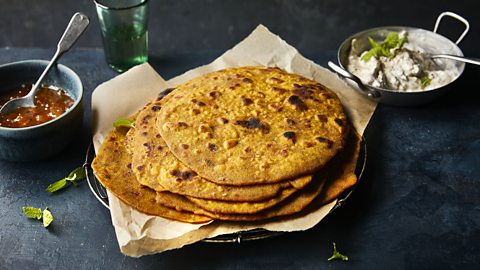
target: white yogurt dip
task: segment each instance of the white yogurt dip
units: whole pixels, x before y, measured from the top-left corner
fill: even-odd
[[[422,48],[415,44],[414,40],[410,40],[406,31],[398,33],[400,38],[406,37],[408,41],[399,48],[390,49],[390,56],[371,57],[368,61],[361,59],[368,51],[360,51],[356,38],[352,40],[351,49],[347,69],[362,80],[365,84],[379,88],[402,91],[420,91],[438,88],[452,82],[455,78],[459,76],[460,70],[454,65],[446,65],[444,60],[434,60],[428,57],[427,52]]]

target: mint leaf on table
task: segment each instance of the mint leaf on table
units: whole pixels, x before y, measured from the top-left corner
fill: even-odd
[[[39,208],[37,208],[29,206],[24,206],[26,207],[22,207],[22,210],[25,215],[29,218],[40,220],[42,220],[43,224],[45,228],[49,226],[52,222],[54,218],[51,212],[46,207],[43,211]]]
[[[113,126],[116,127],[122,127],[135,128],[135,126],[134,122],[129,119],[123,118],[121,119],[117,119],[117,120],[113,122]]]
[[[78,167],[71,171],[67,177],[57,181],[49,185],[46,189],[47,192],[53,193],[66,187],[68,182],[69,183],[75,186],[77,185],[77,180],[80,180],[85,178],[86,176],[85,171],[83,167]]]
[[[42,210],[39,208],[37,208],[29,206],[24,206],[26,207],[22,207],[22,210],[25,215],[29,218],[38,219],[39,221],[42,217]]]
[[[45,228],[49,226],[54,219],[52,214],[51,213],[48,209],[49,208],[45,208],[43,211],[42,216],[43,221],[43,225]]]
[[[65,178],[63,179],[62,179],[49,185],[45,190],[51,193],[55,192],[63,188],[67,183],[67,179]]]
[[[80,180],[85,178],[86,177],[85,170],[83,167],[77,167],[72,172],[71,171],[67,177],[67,180]]]
[[[334,248],[332,256],[329,259],[328,257],[328,261],[333,260],[339,260],[348,261],[349,259],[348,257],[338,252],[336,248],[336,244],[334,241],[333,245],[333,249]]]
[[[368,40],[372,48],[361,57],[361,60],[367,62],[373,57],[378,58],[382,56],[389,57],[391,56],[391,50],[394,49],[401,48],[407,41],[407,37],[400,37],[397,32],[389,32],[384,40],[381,44],[377,44],[371,37],[368,37]]]

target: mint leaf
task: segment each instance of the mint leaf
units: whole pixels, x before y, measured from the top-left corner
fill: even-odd
[[[427,87],[432,81],[431,77],[430,79],[428,75],[426,75],[420,78],[421,82],[422,89]]]
[[[373,57],[376,57],[378,54],[378,50],[372,49],[371,50],[364,54],[361,58],[361,60],[365,61],[366,62],[371,61],[369,60]]]
[[[380,46],[370,37],[368,37],[368,40],[370,44],[372,47],[372,48],[376,48]]]
[[[367,62],[373,57],[377,57],[378,54],[381,49],[379,45],[370,37],[368,37],[368,40],[370,44],[372,47],[372,49],[370,50],[361,57],[361,61],[362,60],[366,62]]]
[[[86,177],[85,171],[83,167],[78,167],[71,171],[67,177],[49,185],[45,190],[51,193],[55,192],[65,187],[66,187],[67,183],[68,182],[75,186],[77,186],[77,182],[75,181],[83,179]]]
[[[116,127],[122,127],[135,128],[135,126],[133,122],[129,119],[124,118],[122,119],[117,119],[117,120],[113,122],[113,126]]]
[[[84,179],[86,177],[85,173],[85,169],[82,167],[77,167],[67,176],[67,180],[77,180]]]
[[[38,219],[39,221],[42,217],[42,210],[39,208],[37,208],[29,206],[24,206],[26,207],[22,207],[22,210],[25,215],[29,218]]]
[[[49,208],[45,208],[43,211],[43,215],[42,217],[43,221],[43,225],[45,228],[49,226],[54,219],[53,215],[51,213],[48,209]]]
[[[336,244],[334,241],[333,245],[333,249],[334,248],[332,256],[329,259],[328,257],[328,261],[333,260],[339,260],[348,261],[349,259],[348,257],[338,252],[336,248]]]
[[[51,193],[55,192],[63,188],[67,183],[67,179],[65,178],[63,179],[62,179],[49,185],[45,190]]]
[[[391,50],[394,49],[401,48],[407,41],[406,37],[399,38],[401,37],[395,32],[389,32],[384,40],[380,45],[375,42],[371,37],[368,37],[368,40],[372,48],[361,57],[361,60],[367,62],[373,57],[378,58],[382,56],[389,57],[391,56]]]
[[[42,220],[43,224],[44,227],[48,227],[52,222],[54,219],[52,213],[46,207],[43,211],[39,208],[32,207],[30,206],[25,206],[27,207],[22,207],[22,210],[27,217],[39,220]]]
[[[407,38],[405,37],[400,38],[400,36],[395,32],[389,32],[382,45],[383,46],[386,48],[391,48],[389,49],[397,48],[401,48],[407,40]]]

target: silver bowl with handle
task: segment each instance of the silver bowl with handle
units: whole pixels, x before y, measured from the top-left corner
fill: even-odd
[[[360,51],[366,51],[372,48],[367,38],[371,37],[375,40],[382,40],[391,32],[398,32],[405,31],[408,33],[409,41],[414,41],[416,45],[422,48],[430,54],[449,54],[463,57],[463,51],[457,46],[468,32],[470,27],[468,21],[462,17],[452,12],[443,12],[438,16],[433,31],[413,27],[395,26],[378,27],[366,30],[355,34],[346,39],[341,45],[338,51],[338,61],[343,72],[338,67],[335,69],[333,62],[328,65],[341,76],[345,78],[356,89],[371,99],[381,103],[400,106],[411,106],[425,104],[441,96],[450,90],[453,82],[457,80],[463,72],[465,67],[465,63],[451,60],[445,60],[445,68],[455,68],[457,72],[456,77],[449,83],[443,86],[429,90],[409,91],[408,92],[381,88],[368,85],[361,85],[357,78],[348,72],[347,69],[353,39],[356,39],[356,45]],[[465,25],[465,29],[455,42],[437,33],[438,27],[445,16],[451,17],[459,21]]]

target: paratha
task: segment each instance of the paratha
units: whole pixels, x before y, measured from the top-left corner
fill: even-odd
[[[345,191],[357,184],[358,179],[355,173],[360,151],[362,136],[359,134],[352,128],[347,139],[347,147],[332,160],[333,165],[328,171],[329,175],[325,184],[325,187],[316,199],[316,205],[324,205],[336,199]]]
[[[127,148],[132,156],[132,169],[140,183],[157,191],[168,191],[179,194],[201,199],[228,201],[236,201],[249,202],[266,200],[274,197],[278,195],[285,189],[301,189],[311,181],[311,177],[303,177],[279,183],[260,185],[241,186],[221,185],[217,184],[199,176],[196,172],[189,168],[180,161],[172,154],[167,145],[155,128],[155,119],[157,114],[161,107],[169,101],[172,95],[166,95],[174,89],[170,89],[166,92],[163,92],[157,97],[141,109],[136,116],[135,127],[127,133]]]
[[[198,207],[197,205],[183,196],[172,197],[167,192],[158,192],[156,197],[157,201],[164,205],[171,207],[175,207],[180,211],[185,211],[194,212],[198,214],[209,216],[215,219],[233,221],[255,221],[296,214],[299,213],[313,211],[337,198],[341,193],[355,185],[357,181],[355,170],[359,154],[361,137],[352,129],[349,135],[345,148],[332,160],[327,164],[325,168],[314,176],[315,179],[304,189],[294,194],[282,202],[272,207],[254,214],[228,214],[211,212]],[[315,204],[311,205],[314,200]],[[310,206],[309,210],[306,206]]]
[[[141,212],[183,222],[202,223],[215,219],[233,221],[257,221],[283,216],[307,213],[333,200],[356,183],[355,168],[358,156],[360,137],[350,126],[338,97],[323,85],[309,79],[274,68],[258,67],[242,67],[222,70],[201,76],[162,93],[137,112],[134,129],[116,128],[106,138],[92,164],[95,174],[104,186],[123,201]]]
[[[274,206],[287,198],[299,190],[293,187],[289,187],[284,189],[276,196],[263,201],[254,202],[236,201],[225,201],[211,200],[201,199],[190,197],[186,197],[200,207],[210,212],[226,214],[249,214],[256,213]],[[300,178],[306,183],[311,182],[312,175],[310,175]]]
[[[314,176],[314,180],[304,189],[294,194],[282,202],[270,208],[251,215],[232,215],[216,213],[202,212],[206,215],[218,220],[243,221],[254,221],[267,219],[277,217],[293,215],[301,212],[305,209],[305,212],[313,211],[337,198],[341,193],[355,185],[357,181],[355,170],[358,158],[359,146],[361,139],[356,132],[349,132],[348,140],[345,148],[339,153],[326,165],[324,169],[318,172]],[[315,199],[316,203],[310,209],[306,209]]]
[[[146,214],[153,215],[184,222],[195,223],[202,223],[210,221],[211,218],[200,215],[196,215],[192,213],[176,211],[175,209],[164,206],[156,202],[156,191],[142,186],[137,182],[136,178],[131,169],[131,159],[125,147],[125,139],[127,128],[116,128],[111,131],[102,144],[92,164],[92,167],[97,178],[107,189],[125,203],[137,210]]]
[[[318,83],[295,74],[288,73],[277,68],[253,67],[240,67],[222,70],[201,76],[176,87],[180,89],[188,89],[188,93],[180,90],[180,95],[174,95],[170,102],[163,106],[157,119],[157,129],[174,155],[186,165],[203,177],[221,185],[250,185],[280,182],[313,172],[321,168],[343,147],[347,123],[346,117],[340,101],[335,93]]]

